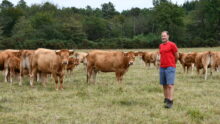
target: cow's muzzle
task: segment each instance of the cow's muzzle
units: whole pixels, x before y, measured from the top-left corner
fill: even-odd
[[[68,63],[68,61],[64,61],[63,63],[62,61],[62,64],[67,65]]]
[[[130,60],[129,65],[133,65],[134,61],[131,61]]]

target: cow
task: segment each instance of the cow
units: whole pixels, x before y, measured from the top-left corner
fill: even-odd
[[[87,62],[86,63],[86,59],[85,59],[88,54],[89,53],[83,52],[76,52],[75,54],[74,52],[74,56],[79,60],[79,62],[84,64],[85,66]]]
[[[32,88],[33,86],[34,76],[36,76],[37,72],[45,74],[52,74],[56,84],[56,90],[59,90],[60,89],[63,90],[63,79],[65,70],[68,63],[69,56],[70,56],[75,52],[72,50],[65,50],[67,49],[59,50],[53,50],[41,48],[37,48],[39,49],[35,50],[32,58],[31,65],[31,73],[30,78],[31,76],[30,84]],[[58,88],[58,79],[59,77],[60,85],[59,89]],[[45,87],[45,82],[43,82],[43,83]]]
[[[4,72],[5,82],[8,82],[10,77],[9,78],[9,73],[8,69],[5,69],[6,65],[6,62],[10,57],[15,56],[19,57],[20,55],[20,51],[18,50],[6,49],[8,50],[1,51],[0,54],[0,70],[3,70]]]
[[[68,61],[68,63],[67,68],[66,68],[68,72],[71,72],[76,66],[80,64],[78,59],[71,57],[70,57]]]
[[[110,51],[96,50],[92,50],[94,51],[90,51],[86,57],[87,63],[87,83],[91,82],[91,76],[93,76],[93,83],[97,82],[96,81],[96,76],[97,72],[101,71],[102,72],[115,72],[116,78],[119,84],[120,83],[121,83],[123,75],[127,72],[128,68],[134,63],[135,59],[135,53],[133,52],[129,52],[125,53],[120,51]]]
[[[183,68],[184,73],[187,72],[188,74],[190,67],[192,71],[193,73],[193,70],[195,62],[195,56],[192,56],[196,54],[194,53],[181,53],[180,51],[179,56],[179,58],[178,59]]]
[[[214,70],[218,72],[220,68],[220,52],[211,52],[211,74],[213,69]]]
[[[5,77],[9,76],[10,77],[10,81],[12,84],[13,78],[14,77],[20,73],[20,58],[16,56],[12,56],[8,58],[5,63],[5,67],[3,67],[7,70],[8,74],[4,76],[7,76]]]
[[[20,78],[19,85],[22,85],[23,80],[23,76],[26,75],[30,76],[31,70],[31,63],[32,57],[34,53],[34,50],[21,50],[21,55],[20,59],[21,57],[20,68]],[[38,77],[39,79],[39,76]]]
[[[159,69],[160,61],[160,55],[158,51],[154,52],[138,52],[138,55],[141,56],[141,57],[144,62],[146,66],[150,67],[150,64],[153,63],[156,68]]]
[[[200,69],[203,69],[203,74],[205,74],[204,77],[206,81],[207,79],[207,72],[209,67],[211,67],[211,51],[208,51],[206,52],[195,53],[190,56],[195,56],[195,64],[197,71],[198,75],[200,71]]]

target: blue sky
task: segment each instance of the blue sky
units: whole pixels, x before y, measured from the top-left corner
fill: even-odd
[[[29,6],[30,5],[37,3],[38,4],[43,3],[48,1],[55,4],[59,7],[71,7],[73,6],[79,8],[84,8],[88,5],[89,5],[93,8],[100,8],[101,4],[106,3],[110,1],[111,2],[115,5],[116,10],[121,12],[122,10],[126,10],[131,8],[134,7],[144,8],[148,8],[153,6],[152,4],[152,0],[25,0]],[[175,3],[182,4],[188,0],[170,0]],[[20,0],[8,0],[14,4],[18,4],[16,3]],[[3,1],[1,0],[0,0],[1,2]]]

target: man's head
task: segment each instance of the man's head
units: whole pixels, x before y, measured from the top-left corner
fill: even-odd
[[[163,43],[167,43],[165,42],[169,41],[169,36],[168,31],[163,31],[161,34],[161,38]]]

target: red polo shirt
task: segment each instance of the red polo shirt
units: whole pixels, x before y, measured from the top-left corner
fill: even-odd
[[[169,67],[176,67],[176,61],[175,54],[178,50],[178,49],[175,43],[174,43],[170,41],[168,41],[168,42],[160,44],[159,48],[160,50],[160,67],[166,68]]]

